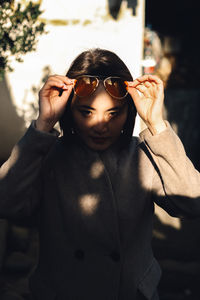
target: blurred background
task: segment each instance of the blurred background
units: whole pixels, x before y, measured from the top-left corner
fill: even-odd
[[[38,101],[38,92],[48,76],[52,74],[65,74],[72,61],[80,52],[93,47],[102,47],[115,52],[122,58],[129,68],[134,78],[144,74],[157,74],[165,83],[165,103],[164,114],[180,137],[190,158],[198,170],[200,170],[199,147],[200,126],[199,121],[200,91],[199,82],[200,76],[198,7],[198,1],[192,0],[172,1],[146,0],[65,0],[19,1],[15,0],[5,1],[0,0],[0,138],[0,165],[7,159],[13,146],[23,134],[32,120],[37,117]],[[156,207],[153,237],[153,246],[155,254],[161,265],[163,274],[159,287],[160,300],[177,300],[181,299],[200,300],[199,286],[200,278],[200,219],[192,220],[182,220],[168,216],[162,209]],[[10,221],[0,218],[0,299],[5,300],[28,299],[29,292],[28,285],[28,278],[34,268],[37,261],[38,250],[37,217],[30,220]],[[144,126],[138,117],[134,134],[137,135]]]

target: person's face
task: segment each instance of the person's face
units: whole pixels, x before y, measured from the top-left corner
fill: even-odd
[[[126,121],[127,117],[128,106],[125,99],[117,100],[111,97],[105,90],[102,84],[100,84],[97,89],[92,95],[88,97],[80,98],[75,95],[72,100],[72,114],[75,128],[76,132],[89,148],[97,151],[101,151],[106,149],[114,143],[116,142],[120,135]]]

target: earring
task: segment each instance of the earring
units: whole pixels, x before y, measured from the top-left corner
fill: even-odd
[[[121,133],[122,134],[124,134],[124,130],[122,128]]]
[[[71,128],[71,133],[72,135],[76,133],[75,132],[73,128]]]

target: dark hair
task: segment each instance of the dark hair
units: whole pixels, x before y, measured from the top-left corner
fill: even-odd
[[[114,53],[108,50],[96,48],[94,49],[90,49],[79,54],[72,63],[66,75],[68,77],[74,79],[81,75],[97,75],[103,77],[118,76],[128,81],[132,81],[133,79],[131,74],[129,70],[123,61]],[[73,123],[71,111],[71,103],[73,96],[73,90],[66,106],[65,111],[60,120],[60,126],[63,132],[64,137],[69,137],[71,134],[71,128],[73,127]],[[136,113],[136,109],[132,99],[129,93],[126,98],[129,106],[127,120],[124,127],[124,136],[129,139],[132,135],[133,130],[135,121]]]

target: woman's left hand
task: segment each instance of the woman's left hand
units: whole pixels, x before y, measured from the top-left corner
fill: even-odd
[[[153,135],[161,132],[166,129],[166,125],[163,118],[163,113],[164,91],[163,81],[154,75],[144,75],[131,82],[127,82],[127,89],[133,100],[139,115],[145,123],[150,130]]]

